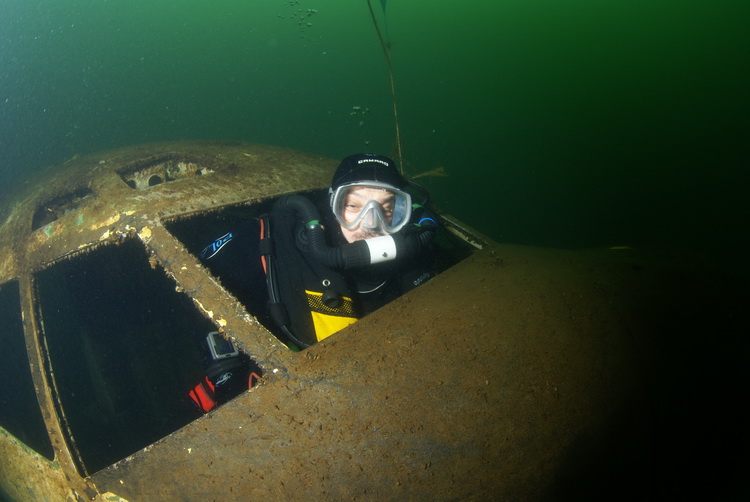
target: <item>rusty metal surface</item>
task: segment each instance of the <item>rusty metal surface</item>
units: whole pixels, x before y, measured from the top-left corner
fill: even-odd
[[[294,151],[259,145],[227,143],[163,143],[114,150],[75,159],[63,165],[43,171],[3,209],[1,216],[6,221],[0,229],[0,246],[12,248],[25,247],[24,252],[32,267],[56,259],[60,255],[101,240],[115,238],[117,233],[145,232],[171,215],[188,213],[231,204],[251,201],[277,194],[326,186],[335,165],[334,161]],[[163,166],[168,158],[176,165],[182,161],[189,165],[199,164],[204,167],[202,176],[189,168],[187,174],[151,187],[131,188],[127,182],[135,170],[148,171],[156,166]],[[0,278],[13,277],[18,264],[6,254],[0,264]],[[49,223],[42,216],[50,212]],[[91,192],[81,196],[81,191]]]
[[[13,497],[11,500],[74,500],[73,495],[63,471],[58,462],[51,462],[37,454],[0,427],[0,500],[4,500],[1,493],[7,493]]]
[[[78,159],[50,171],[4,209],[0,231],[0,281],[19,279],[27,343],[31,350],[32,373],[55,452],[54,463],[37,456],[6,433],[0,433],[0,485],[21,501],[35,498],[22,488],[27,481],[49,500],[108,500],[116,495],[132,502],[155,500],[497,500],[570,499],[582,486],[628,482],[632,494],[651,482],[653,451],[649,386],[664,375],[654,371],[654,339],[670,328],[682,306],[651,312],[653,304],[670,297],[672,280],[695,273],[691,265],[628,250],[563,251],[487,243],[485,248],[433,280],[310,349],[297,353],[287,349],[240,306],[162,224],[167,219],[289,192],[326,186],[336,161],[278,148],[245,144],[171,143],[115,150]],[[80,477],[67,450],[43,367],[32,297],[33,272],[67,256],[127,237],[141,239],[154,266],[161,267],[210,319],[259,363],[265,374],[259,386],[139,452],[87,478]],[[715,310],[729,308],[723,297],[709,306]],[[148,187],[153,175],[174,178]]]
[[[500,246],[481,253],[329,339],[301,353],[283,352],[262,385],[144,451],[93,477],[97,485],[131,500],[229,500],[237,495],[268,500],[298,500],[312,493],[327,500],[490,500],[499,495],[522,500],[551,497],[560,482],[560,467],[569,462],[594,462],[595,452],[586,452],[579,442],[623,428],[637,439],[645,414],[634,397],[640,383],[632,371],[636,363],[622,316],[611,303],[613,292],[592,283],[592,273],[581,273],[590,264],[564,252]]]

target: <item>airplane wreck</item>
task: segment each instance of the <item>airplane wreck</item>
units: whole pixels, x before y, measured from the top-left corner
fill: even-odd
[[[443,226],[466,247],[463,259],[430,281],[321,342],[303,350],[291,350],[238,301],[236,295],[195,256],[200,246],[239,218],[258,216],[278,195],[326,188],[337,161],[287,149],[242,143],[180,142],[135,146],[83,156],[40,173],[0,208],[0,373],[0,492],[12,500],[302,500],[558,500],[610,493],[641,495],[656,483],[654,473],[664,460],[681,459],[679,432],[660,428],[677,406],[654,412],[655,397],[688,372],[680,364],[661,371],[659,333],[670,332],[675,312],[694,304],[674,300],[671,283],[683,265],[651,259],[635,250],[558,250],[498,244],[447,215],[441,215]],[[215,331],[259,368],[256,385],[206,414],[194,408],[187,395],[202,371],[195,340]],[[692,391],[705,398],[704,386],[696,385]]]

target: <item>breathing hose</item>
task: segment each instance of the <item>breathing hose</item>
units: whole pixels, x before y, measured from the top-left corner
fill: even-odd
[[[296,194],[292,194],[283,197],[276,203],[281,209],[295,212],[305,223],[305,230],[312,255],[322,264],[334,269],[345,270],[358,268],[377,263],[399,259],[411,258],[427,248],[435,234],[436,223],[430,218],[425,218],[420,225],[409,225],[397,233],[361,240],[335,247],[328,247],[325,238],[325,231],[320,222],[320,215],[314,204],[306,197]]]

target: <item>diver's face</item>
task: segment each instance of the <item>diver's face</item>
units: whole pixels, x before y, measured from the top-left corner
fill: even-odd
[[[346,196],[343,214],[344,221],[351,223],[355,221],[371,200],[378,205],[386,222],[390,225],[393,215],[395,198],[392,192],[381,188],[369,187],[365,187],[351,190]],[[384,235],[386,234],[375,211],[370,208],[357,227],[351,230],[341,227],[342,232],[347,241],[351,243],[356,241]]]

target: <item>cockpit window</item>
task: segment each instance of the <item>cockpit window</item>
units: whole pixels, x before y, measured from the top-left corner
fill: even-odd
[[[18,282],[14,281],[0,285],[0,383],[0,426],[40,454],[51,460],[55,455],[41,414],[30,370],[23,329]]]
[[[48,374],[55,387],[60,415],[70,435],[70,448],[77,457],[82,475],[91,474],[120,460],[180,428],[243,390],[243,385],[236,385],[219,397],[218,381],[227,377],[223,369],[241,370],[244,375],[244,391],[248,388],[249,372],[258,379],[260,370],[248,356],[237,351],[197,309],[186,295],[176,292],[175,282],[166,276],[161,268],[150,266],[144,247],[134,238],[117,245],[108,245],[60,262],[36,274],[35,279],[39,316],[49,365]]]

